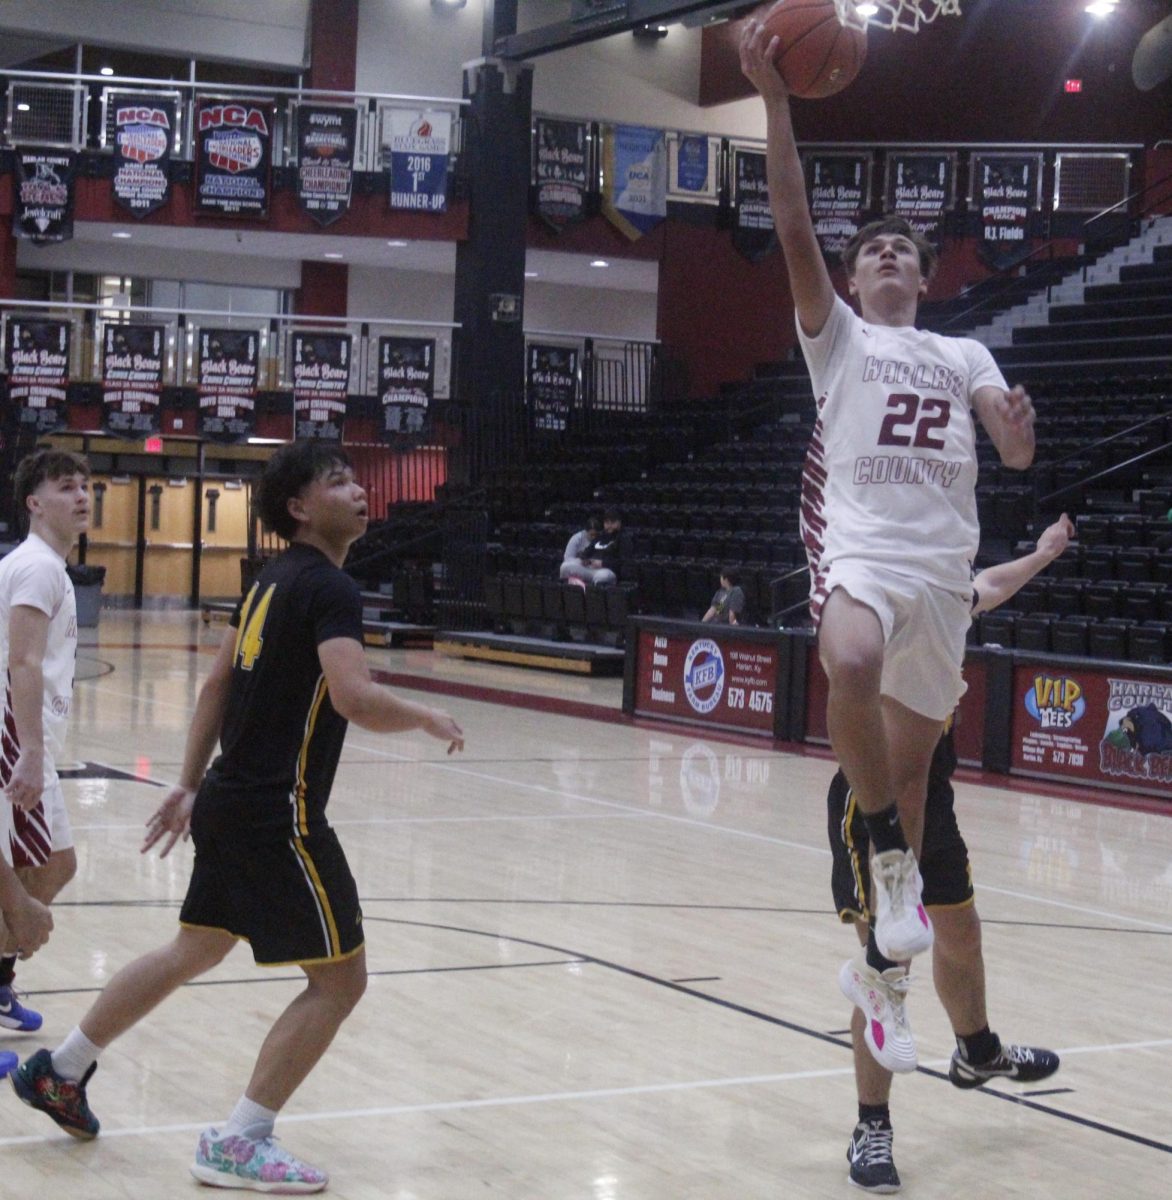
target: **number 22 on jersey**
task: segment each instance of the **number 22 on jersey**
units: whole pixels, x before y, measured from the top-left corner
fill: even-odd
[[[242,608],[234,652],[233,663],[245,671],[251,671],[261,651],[263,644],[263,630],[276,584],[272,583],[254,607],[258,585],[254,584],[248,595]]]

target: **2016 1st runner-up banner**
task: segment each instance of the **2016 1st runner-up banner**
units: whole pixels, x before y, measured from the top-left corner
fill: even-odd
[[[389,144],[383,147],[390,160],[390,208],[438,213],[446,212],[446,194],[452,118],[450,112],[430,111],[393,110],[389,115]]]

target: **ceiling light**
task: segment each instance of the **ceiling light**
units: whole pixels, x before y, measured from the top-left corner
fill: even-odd
[[[409,244],[406,240],[398,239],[387,240],[387,246],[394,248],[404,248]]]
[[[538,272],[534,271],[524,271],[524,278],[529,279],[538,278]]]
[[[467,0],[431,0],[432,7],[442,11],[459,9],[465,7]]]
[[[1098,18],[1103,18],[1112,14],[1116,8],[1115,0],[1094,0],[1094,2],[1087,5],[1085,11]]]
[[[606,268],[610,265],[608,261],[600,259],[596,259],[591,261],[589,265],[593,268]]]
[[[855,4],[856,13],[863,18],[869,18],[878,14],[879,8],[876,3],[872,3],[868,1]]]
[[[99,73],[104,76],[114,76],[114,68],[108,65],[104,65],[99,68]]]
[[[19,102],[16,106],[18,112],[27,112],[31,111],[31,107],[29,103],[25,102]]]
[[[324,258],[334,260],[341,260],[344,256],[342,252],[332,251],[322,253]]]
[[[113,238],[120,239],[130,239],[133,235],[131,232],[123,230],[114,230],[111,235]]]

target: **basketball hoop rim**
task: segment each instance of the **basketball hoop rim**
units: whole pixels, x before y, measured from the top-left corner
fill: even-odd
[[[894,31],[917,33],[921,24],[930,24],[941,16],[961,16],[960,0],[865,0],[833,0],[842,25],[863,29],[870,25]],[[860,13],[859,8],[873,8],[874,12]]]

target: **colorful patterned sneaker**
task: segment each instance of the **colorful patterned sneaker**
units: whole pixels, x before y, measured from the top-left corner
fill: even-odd
[[[12,1086],[19,1098],[26,1104],[45,1113],[70,1135],[82,1140],[91,1140],[97,1136],[100,1127],[98,1121],[89,1108],[86,1096],[86,1085],[96,1068],[93,1063],[79,1082],[63,1079],[53,1068],[51,1054],[47,1049],[41,1049],[25,1061],[11,1076]]]
[[[891,850],[875,855],[871,868],[875,897],[875,940],[880,952],[891,961],[902,962],[930,948],[933,943],[933,928],[922,902],[922,882],[914,853],[910,849],[906,851]]]
[[[303,1162],[286,1150],[271,1136],[259,1139],[238,1135],[221,1136],[216,1128],[209,1128],[201,1135],[191,1173],[201,1183],[217,1187],[287,1194],[308,1194],[322,1191],[328,1184],[328,1174]]]
[[[9,985],[0,986],[0,1027],[25,1032],[37,1031],[41,1026],[43,1021],[42,1015],[21,1004],[13,987]]]
[[[902,967],[892,967],[881,973],[861,959],[847,961],[840,970],[839,983],[841,991],[865,1015],[865,1042],[876,1061],[887,1070],[897,1073],[913,1072],[917,1065],[916,1047],[906,1012],[905,999],[911,980]]]
[[[847,1157],[850,1164],[849,1182],[855,1186],[874,1193],[887,1194],[898,1192],[901,1188],[901,1181],[893,1161],[893,1130],[888,1122],[873,1119],[865,1122],[861,1121],[856,1125],[847,1152]]]
[[[977,1064],[968,1062],[959,1051],[954,1052],[949,1070],[949,1080],[957,1087],[965,1089],[976,1088],[995,1079],[1006,1079],[1028,1083],[1044,1080],[1056,1072],[1060,1064],[1059,1056],[1049,1050],[1003,1043],[998,1054],[986,1063]]]

